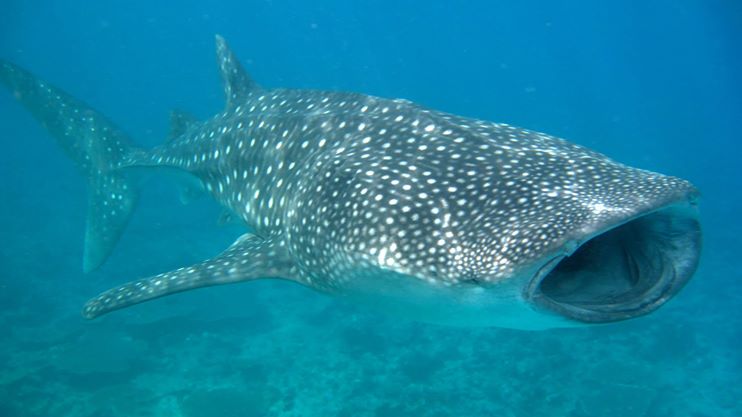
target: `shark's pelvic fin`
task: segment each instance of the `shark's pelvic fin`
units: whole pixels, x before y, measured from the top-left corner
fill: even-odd
[[[170,130],[168,140],[168,142],[171,142],[187,132],[187,130],[198,123],[196,117],[187,112],[175,109],[170,112]]]
[[[216,39],[217,61],[223,82],[226,100],[226,106],[228,109],[233,107],[251,93],[260,90],[259,86],[248,74],[243,68],[239,61],[227,44],[223,37],[216,35]]]
[[[118,165],[133,148],[130,139],[110,121],[82,102],[72,97],[63,91],[37,78],[26,70],[5,61],[0,61],[0,80],[10,89],[13,94],[56,139],[63,149],[87,178],[90,188],[89,192],[83,268],[86,272],[94,270],[104,262],[114,247],[127,223],[134,208],[138,194],[134,183],[125,171],[118,169]]]
[[[91,319],[115,310],[167,295],[192,289],[264,278],[278,278],[291,279],[295,274],[293,265],[284,246],[271,239],[264,239],[248,233],[241,237],[224,252],[213,258],[192,266],[130,282],[107,291],[88,301],[83,308],[83,316]]]

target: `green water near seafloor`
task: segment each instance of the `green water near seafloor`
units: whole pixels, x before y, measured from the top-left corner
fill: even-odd
[[[740,319],[724,324],[725,317],[687,317],[671,306],[656,318],[587,329],[526,332],[497,329],[456,329],[399,321],[360,311],[290,284],[267,282],[246,285],[238,290],[212,289],[207,296],[191,296],[191,307],[177,305],[171,317],[154,317],[145,308],[91,323],[82,323],[74,316],[42,320],[28,311],[3,316],[3,326],[9,334],[0,350],[0,356],[8,366],[0,374],[2,415],[218,416],[306,416],[311,415],[370,416],[528,415],[613,416],[639,415],[666,416],[732,416],[739,412],[738,353],[730,346],[720,346],[718,340],[733,339]],[[225,307],[216,312],[200,312],[216,299]],[[18,327],[17,322],[35,320],[35,324]],[[691,303],[700,297],[688,296],[684,300]]]

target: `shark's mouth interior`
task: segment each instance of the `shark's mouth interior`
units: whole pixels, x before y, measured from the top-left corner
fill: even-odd
[[[663,304],[681,289],[695,271],[700,253],[701,239],[700,227],[695,208],[689,205],[667,207],[636,218],[597,235],[584,243],[570,256],[555,258],[542,268],[529,286],[528,294],[532,301],[539,305],[569,318],[585,322],[606,322],[626,319],[649,313]]]

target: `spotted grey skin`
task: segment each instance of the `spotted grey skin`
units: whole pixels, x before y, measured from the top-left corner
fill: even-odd
[[[220,255],[199,264],[124,284],[88,301],[82,314],[89,318],[153,298],[193,288],[264,278],[280,278],[416,319],[456,325],[493,325],[532,329],[614,321],[650,313],[678,292],[694,273],[700,252],[700,230],[696,208],[697,190],[685,180],[624,166],[594,151],[551,136],[498,123],[475,120],[431,110],[405,100],[392,100],[354,93],[261,88],[244,71],[221,37],[217,37],[218,62],[224,80],[227,103],[225,110],[203,123],[175,114],[171,140],[156,149],[140,150],[104,116],[10,63],[1,64],[0,77],[61,143],[89,180],[91,187],[84,267],[90,271],[104,261],[131,214],[136,198],[136,185],[129,177],[132,166],[169,166],[191,173],[225,207],[252,229]]]

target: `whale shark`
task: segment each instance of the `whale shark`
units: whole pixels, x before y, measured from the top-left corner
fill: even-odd
[[[250,77],[221,36],[216,36],[217,60],[226,98],[225,109],[204,122],[182,113],[173,113],[170,138],[152,149],[139,148],[124,131],[88,105],[12,63],[0,61],[0,79],[53,136],[87,179],[89,189],[83,265],[85,273],[97,269],[111,253],[134,211],[141,186],[134,171],[164,166],[187,173],[245,226],[245,233],[219,255],[194,265],[124,283],[89,300],[82,309],[83,316],[91,319],[112,311],[185,290],[262,279],[284,279],[328,294],[415,320],[458,326],[496,326],[520,329],[543,329],[613,322],[649,314],[675,296],[694,274],[700,257],[702,235],[698,211],[699,191],[687,180],[626,166],[590,149],[547,134],[433,110],[404,99],[389,99],[351,92],[265,88]]]

